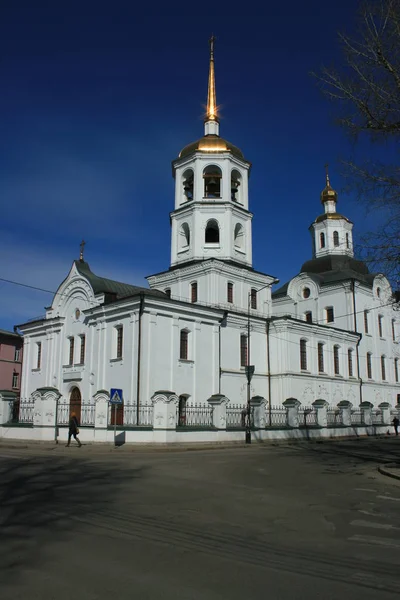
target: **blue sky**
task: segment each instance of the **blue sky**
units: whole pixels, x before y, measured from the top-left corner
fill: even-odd
[[[2,208],[0,226],[0,277],[55,291],[78,254],[82,236],[87,242],[85,257],[97,274],[145,286],[143,276],[168,269],[170,251],[169,213],[173,208],[174,183],[170,165],[183,146],[202,135],[208,71],[208,39],[212,31],[216,36],[217,101],[221,108],[221,135],[240,147],[253,165],[250,182],[250,208],[254,212],[253,231],[254,268],[278,277],[282,283],[298,272],[301,264],[311,256],[310,224],[321,211],[319,195],[324,183],[324,163],[329,161],[332,185],[340,191],[339,159],[352,150],[343,133],[333,124],[333,107],[321,96],[309,71],[339,60],[337,31],[353,27],[357,1],[339,0],[333,6],[312,0],[302,3],[247,3],[245,12],[238,13],[231,2],[194,6],[160,3],[146,5],[118,0],[104,5],[89,1],[63,3],[38,1],[34,2],[8,2],[1,8],[0,185]],[[0,282],[0,327],[7,328],[43,313],[43,307],[51,303],[51,295]],[[370,227],[364,208],[348,196],[340,196],[339,210],[356,222],[356,234]]]

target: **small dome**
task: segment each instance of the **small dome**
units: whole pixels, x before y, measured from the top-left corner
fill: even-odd
[[[178,158],[183,158],[189,156],[197,151],[213,153],[230,152],[239,159],[244,160],[244,156],[240,149],[224,139],[214,134],[210,134],[204,136],[198,140],[184,147],[180,153]]]
[[[321,203],[323,204],[327,201],[333,201],[337,202],[338,195],[336,191],[331,187],[329,183],[328,183],[321,193]]]

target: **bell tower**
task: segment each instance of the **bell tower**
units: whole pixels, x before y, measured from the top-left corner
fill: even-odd
[[[207,105],[204,123],[204,137],[186,146],[172,164],[175,181],[175,206],[171,216],[171,266],[183,264],[189,261],[199,261],[211,258],[231,261],[252,266],[251,214],[248,209],[248,179],[251,166],[239,149],[219,135],[219,118],[216,97],[214,54],[214,36],[210,41],[210,54]]]

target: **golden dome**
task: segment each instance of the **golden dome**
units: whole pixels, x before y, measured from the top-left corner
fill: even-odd
[[[213,134],[209,134],[190,144],[183,148],[179,155],[179,159],[185,157],[197,151],[211,153],[231,152],[235,157],[245,160],[244,156],[240,149],[223,138]]]
[[[323,204],[328,201],[332,201],[337,202],[338,195],[336,191],[331,187],[329,178],[328,169],[328,165],[325,165],[326,171],[326,185],[322,192],[321,193],[321,203]]]

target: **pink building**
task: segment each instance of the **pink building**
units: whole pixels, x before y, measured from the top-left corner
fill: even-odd
[[[22,359],[23,349],[23,338],[18,334],[0,329],[0,392],[5,391],[11,391],[16,393],[17,399],[20,393],[21,385]]]

